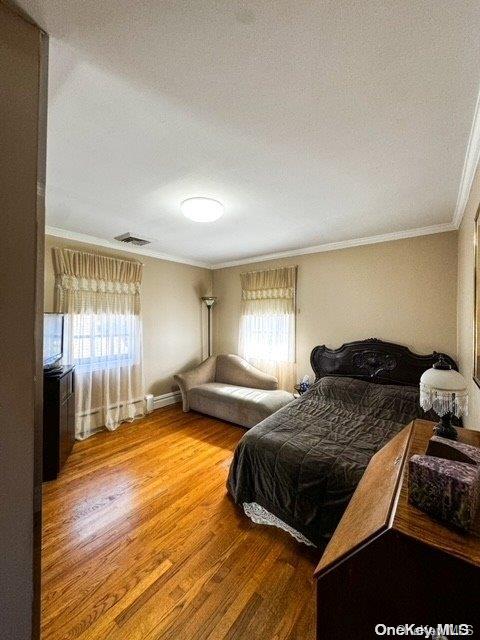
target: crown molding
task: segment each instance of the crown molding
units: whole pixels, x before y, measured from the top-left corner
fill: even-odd
[[[86,234],[83,234],[51,226],[46,226],[45,231],[46,235],[62,238],[82,243],[90,244],[119,251],[136,254],[168,261],[204,268],[211,269],[210,264],[158,252],[139,246],[125,244],[119,241],[113,241],[100,238]]]
[[[159,259],[213,270],[278,259],[308,254],[332,251],[360,246],[398,240],[425,235],[454,231],[459,228],[452,222],[396,232],[318,245],[286,251],[260,255],[237,260],[211,264],[170,255],[150,250],[143,247],[125,246],[120,242],[116,242],[51,226],[46,226],[45,231],[46,235],[62,238],[82,243],[89,244],[134,254],[142,255]]]
[[[469,198],[470,192],[480,158],[480,92],[478,93],[472,125],[470,132],[458,194],[456,205],[453,217],[453,223],[456,229],[458,229],[462,221],[466,206]]]
[[[244,259],[214,264],[210,267],[215,270],[218,269],[271,260],[315,253],[325,252],[365,245],[385,242],[432,234],[454,231],[458,229],[452,222],[435,225],[396,232],[336,242],[327,243],[294,250],[254,256]]]

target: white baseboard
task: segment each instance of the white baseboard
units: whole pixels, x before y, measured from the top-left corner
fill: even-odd
[[[181,401],[181,392],[171,392],[154,397],[154,409],[158,409],[169,405],[177,403]]]

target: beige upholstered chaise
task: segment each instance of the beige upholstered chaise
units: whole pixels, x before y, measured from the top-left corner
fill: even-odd
[[[286,391],[278,390],[278,382],[276,378],[262,372],[237,355],[228,354],[209,357],[194,369],[174,376],[181,390],[183,402],[183,409],[186,413],[190,409],[250,428],[293,400],[293,395]]]

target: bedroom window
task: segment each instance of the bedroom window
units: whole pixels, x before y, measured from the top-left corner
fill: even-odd
[[[92,365],[98,368],[105,368],[131,364],[139,361],[140,356],[137,324],[140,318],[134,315],[116,314],[74,314],[71,318],[71,343],[72,363],[79,367]]]
[[[291,390],[295,382],[295,305],[296,283],[296,266],[241,274],[242,290],[242,310],[239,337],[239,354],[260,369],[278,378],[280,388]]]
[[[249,359],[257,359],[278,362],[294,362],[294,314],[273,314],[271,315],[246,315],[242,316],[244,339],[244,358]]]
[[[143,264],[136,260],[129,260],[73,249],[56,247],[52,249],[55,274],[55,311],[64,315],[64,362],[75,365],[75,392],[76,439],[85,439],[103,427],[114,431],[122,421],[129,421],[143,414],[144,385],[142,359],[142,327],[140,298]]]

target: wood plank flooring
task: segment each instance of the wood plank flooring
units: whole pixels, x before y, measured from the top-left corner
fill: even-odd
[[[252,524],[227,497],[225,484],[232,453],[244,430],[195,413],[183,414],[178,404],[156,411],[141,421],[121,426],[116,432],[98,434],[76,446],[58,480],[44,484],[42,640],[284,640],[314,640],[314,596],[313,573],[319,554],[295,542],[288,534],[273,528]]]

